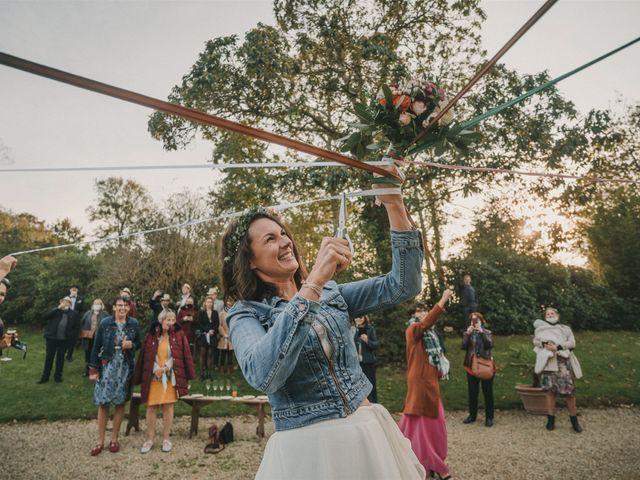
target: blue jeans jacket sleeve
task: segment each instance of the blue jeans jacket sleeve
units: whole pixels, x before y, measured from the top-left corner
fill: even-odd
[[[419,230],[413,231],[391,231],[392,257],[392,270],[386,274],[377,277],[345,284],[338,286],[348,308],[350,318],[358,317],[370,312],[394,306],[415,296],[421,291],[423,251]]]
[[[95,337],[91,352],[89,366],[93,368],[99,368],[100,366],[99,353],[103,345],[104,341],[104,328],[102,328],[103,323],[105,319],[111,317],[105,317],[99,324],[97,328]]]
[[[255,309],[245,302],[237,302],[230,310],[227,320],[230,331],[230,338],[235,350],[235,353],[246,380],[255,388],[268,394],[273,393],[282,387],[297,365],[297,360],[319,307],[317,302],[310,301],[299,295],[295,295],[283,310],[274,318],[267,332]]]

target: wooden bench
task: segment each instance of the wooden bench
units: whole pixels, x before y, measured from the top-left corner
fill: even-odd
[[[255,433],[261,438],[265,438],[264,420],[265,422],[265,406],[269,403],[267,399],[235,397],[230,399],[220,397],[193,395],[186,396],[178,398],[191,406],[191,421],[189,438],[198,433],[200,413],[202,408],[211,403],[219,401],[228,401],[250,405],[255,405],[258,417],[258,425]],[[141,401],[140,393],[134,393],[130,402],[129,415],[125,435],[128,435],[133,427],[137,433],[140,430],[139,425],[139,409]]]

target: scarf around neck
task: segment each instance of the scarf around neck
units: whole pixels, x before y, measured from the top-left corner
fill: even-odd
[[[444,355],[438,336],[433,327],[426,330],[423,334],[423,345],[428,357],[429,363],[438,369],[441,378],[448,379],[449,367],[449,362]],[[420,322],[414,315],[409,321],[409,325]]]

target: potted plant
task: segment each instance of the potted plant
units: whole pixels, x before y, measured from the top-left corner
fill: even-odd
[[[546,393],[540,386],[540,376],[534,372],[534,366],[530,363],[524,362],[511,363],[511,365],[525,369],[525,375],[531,374],[532,382],[529,384],[516,384],[515,388],[521,399],[525,410],[529,413],[535,415],[548,415]],[[525,353],[524,349],[516,349],[512,347],[515,357],[520,360],[524,360]]]

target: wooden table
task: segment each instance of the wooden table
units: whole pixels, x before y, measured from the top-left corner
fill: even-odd
[[[191,421],[189,438],[198,433],[198,428],[201,409],[211,403],[218,401],[228,401],[250,405],[255,405],[258,417],[258,425],[255,433],[263,439],[265,435],[264,425],[265,415],[265,405],[269,403],[266,399],[236,397],[232,399],[212,396],[188,395],[178,398],[191,406]],[[125,435],[129,435],[131,429],[135,428],[136,432],[139,431],[139,417],[140,397],[140,393],[134,393],[131,400],[128,420]]]

